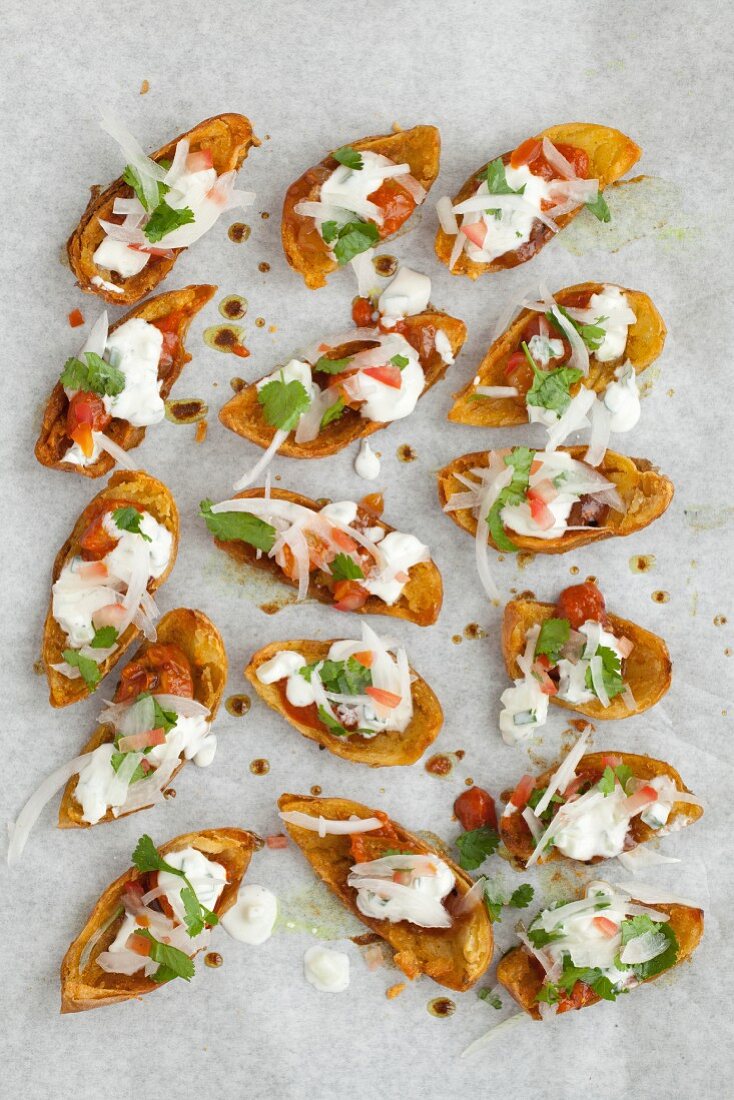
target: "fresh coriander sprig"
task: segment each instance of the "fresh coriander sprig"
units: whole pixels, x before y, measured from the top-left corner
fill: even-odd
[[[180,894],[184,910],[184,920],[189,936],[193,938],[200,934],[207,925],[214,925],[218,923],[218,917],[200,903],[192,884],[184,872],[166,862],[158,852],[150,836],[145,834],[139,839],[132,857],[133,863],[140,872],[164,871],[181,878],[185,884],[182,888]]]

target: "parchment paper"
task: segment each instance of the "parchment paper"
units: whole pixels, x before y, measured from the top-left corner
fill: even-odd
[[[84,206],[90,185],[108,183],[120,170],[119,152],[97,127],[99,108],[113,109],[149,149],[219,111],[247,113],[264,143],[246,161],[239,187],[254,187],[257,205],[242,217],[238,212],[180,259],[163,290],[193,282],[217,282],[218,296],[194,323],[188,345],[194,356],[173,393],[210,402],[209,437],[195,445],[194,429],[163,422],[136,452],[142,465],[170,486],[182,511],[182,549],[159,603],[196,606],[208,612],[223,632],[231,664],[228,694],[247,690],[240,670],[258,646],[277,638],[326,637],[360,628],[322,605],[287,606],[272,618],[259,609],[273,588],[241,577],[215,548],[196,512],[203,496],[219,499],[260,452],[218,424],[230,377],[256,378],[299,346],[344,327],[355,288],[350,272],[337,273],[326,290],[309,293],[287,266],[280,249],[279,213],[285,187],[329,148],[401,124],[433,122],[442,129],[442,175],[410,231],[385,249],[433,277],[433,302],[468,321],[468,344],[447,378],[421,402],[417,414],[377,435],[387,519],[430,543],[445,580],[445,608],[433,629],[396,624],[414,665],[439,693],[447,713],[436,750],[467,753],[446,781],[425,772],[423,765],[375,772],[320,752],[257,701],[242,720],[221,712],[216,763],[207,772],[189,766],[176,781],[176,801],[90,831],[55,829],[56,803],[45,810],[19,869],[1,871],[3,1092],[91,1100],[141,1092],[203,1098],[723,1095],[731,1081],[731,26],[724,4],[564,2],[7,3],[4,8],[2,208],[3,321],[3,819],[12,819],[41,778],[77,753],[93,728],[100,700],[54,712],[36,672],[52,559],[83,506],[105,482],[95,483],[39,467],[32,454],[41,408],[67,355],[74,354],[102,304],[78,291],[58,257]],[[439,512],[434,472],[453,456],[487,446],[542,440],[529,430],[483,432],[446,422],[451,394],[475,372],[503,303],[530,275],[555,289],[592,278],[649,292],[669,324],[664,357],[649,372],[641,422],[618,448],[651,459],[675,479],[676,496],[659,523],[624,541],[614,540],[561,557],[497,566],[503,594],[527,590],[552,600],[575,568],[598,577],[611,608],[666,637],[676,668],[671,693],[648,715],[624,722],[599,724],[595,747],[640,751],[669,760],[707,804],[700,825],[662,842],[682,865],[651,869],[646,878],[666,883],[706,904],[706,936],[691,963],[617,1002],[540,1025],[528,1022],[464,1061],[459,1052],[506,1015],[467,992],[449,1019],[434,1019],[426,1004],[443,991],[424,978],[392,1002],[384,991],[402,976],[388,967],[370,972],[350,937],[363,930],[315,886],[309,867],[294,848],[256,854],[249,878],[275,890],[281,899],[280,931],[260,949],[238,945],[219,930],[213,938],[225,964],[217,971],[200,964],[191,988],[174,983],[141,1002],[60,1018],[58,964],[102,889],[127,866],[137,836],[149,831],[158,842],[200,826],[245,825],[264,835],[276,831],[275,797],[315,786],[383,808],[411,829],[430,830],[447,841],[459,831],[450,809],[468,776],[497,794],[525,772],[557,758],[570,715],[552,712],[542,739],[528,751],[504,746],[495,727],[501,691],[508,685],[499,652],[501,608],[487,604],[475,576],[472,541]],[[451,192],[492,153],[503,153],[526,135],[559,121],[600,121],[629,132],[645,150],[639,170],[653,178],[609,197],[614,222],[602,228],[586,214],[524,268],[475,283],[453,278],[434,260],[435,198]],[[369,488],[352,470],[355,449],[321,462],[276,461],[275,483],[318,496],[359,497]],[[351,989],[340,997],[318,994],[301,976],[303,951],[320,935],[349,953]],[[215,302],[231,292],[248,298],[246,361],[206,348],[200,334],[221,320]],[[531,875],[538,902],[578,889],[587,876],[565,869]],[[497,925],[497,958],[512,941],[515,913]],[[242,219],[253,227],[240,247],[227,238],[227,223]],[[526,880],[495,858],[487,868],[512,886]],[[66,314],[78,306],[88,320],[86,330],[70,330]],[[654,555],[654,567],[644,574],[631,570],[633,555]],[[469,623],[478,623],[487,636],[455,643]],[[271,763],[266,777],[249,770],[256,757]],[[397,460],[403,444],[415,449],[412,463]]]

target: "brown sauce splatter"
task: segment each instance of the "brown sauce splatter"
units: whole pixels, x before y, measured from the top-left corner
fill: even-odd
[[[263,316],[258,316],[255,321],[255,325],[259,328],[263,328],[266,324],[266,320]]]
[[[234,393],[238,393],[247,386],[247,381],[237,376],[230,379],[230,385]]]
[[[195,436],[195,443],[200,444],[206,440],[208,428],[208,421],[204,419],[199,421],[197,424]]]
[[[229,239],[235,243],[242,243],[249,238],[251,231],[250,225],[240,222],[234,222],[229,228],[228,233]]]
[[[464,637],[469,640],[473,640],[483,638],[487,636],[487,632],[476,622],[468,623],[464,630]]]
[[[720,626],[725,625],[728,621],[726,616],[722,614],[717,614],[713,619],[713,624],[716,626]]]
[[[404,463],[414,462],[417,457],[415,450],[408,444],[403,444],[397,448],[397,454],[398,460]]]
[[[577,566],[571,566],[569,570],[569,573],[573,576],[575,576],[579,574],[579,567]]]
[[[268,220],[271,214],[267,211],[262,211],[260,214],[261,219],[264,220]]]
[[[164,798],[171,800],[176,798],[176,790],[173,788],[167,788],[164,792]]]
[[[588,575],[585,580],[585,583],[590,584],[596,584],[597,582],[597,577],[594,575]]]
[[[458,645],[462,643],[463,639],[462,635],[456,634],[452,636],[451,640],[453,644]]]
[[[442,753],[432,755],[425,765],[425,770],[431,774],[443,778],[451,774],[454,766],[454,761],[448,754]]]
[[[474,781],[472,777],[467,777],[465,780],[465,786],[470,787],[474,785]]]
[[[266,273],[270,271],[270,264],[264,261],[262,261],[258,266],[258,270],[263,273]]]
[[[205,955],[204,961],[207,966],[213,968],[217,968],[221,966],[223,961],[221,954],[214,952],[210,952]]]
[[[386,277],[392,276],[396,273],[398,266],[398,258],[392,255],[387,254],[374,257],[372,261],[374,267],[377,274]]]
[[[516,556],[517,564],[519,569],[524,569],[534,561],[536,554],[532,552],[520,550]]]
[[[144,79],[141,84],[139,94],[143,95],[147,94],[150,89],[150,84],[148,80]]]
[[[535,600],[536,597],[534,592],[531,590],[524,590],[518,594],[517,598],[525,600]]]
[[[208,404],[201,398],[181,398],[174,400],[170,399],[165,402],[165,419],[175,424],[188,424],[197,423],[204,420],[208,414]]]
[[[204,331],[203,336],[205,343],[212,349],[225,353],[232,353],[241,355],[245,350],[242,341],[244,331],[241,326],[226,324],[211,326]]]
[[[349,939],[358,946],[369,946],[375,943],[378,943],[382,941],[382,937],[375,933],[371,932],[354,936]]]
[[[427,1003],[427,1009],[430,1014],[438,1018],[445,1018],[453,1015],[456,1009],[456,1003],[447,997],[436,997]]]
[[[248,308],[248,302],[246,298],[236,294],[232,294],[222,299],[218,306],[219,311],[222,316],[231,321],[238,320],[245,316]]]
[[[249,766],[251,773],[258,776],[266,775],[270,769],[270,765],[268,760],[263,758],[259,758],[252,760]]]
[[[228,697],[225,703],[225,707],[228,713],[235,717],[242,717],[247,714],[251,706],[251,698],[246,694],[235,694]]]
[[[655,555],[650,554],[648,555],[633,555],[629,560],[629,567],[632,572],[637,573],[644,573],[653,570],[656,564],[656,559]]]
[[[651,595],[652,601],[659,603],[665,603],[669,602],[670,598],[669,593],[663,590],[655,590]]]
[[[313,785],[310,790],[311,795],[316,796],[320,795],[322,792],[322,788],[317,785]]]

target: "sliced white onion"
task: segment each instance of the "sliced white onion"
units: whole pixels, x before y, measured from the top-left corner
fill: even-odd
[[[325,203],[318,201],[303,201],[296,204],[293,209],[295,214],[304,217],[311,217],[323,221],[335,221],[339,222],[343,221],[343,209],[334,205]]]
[[[634,937],[627,942],[623,948],[620,956],[621,962],[627,965],[638,965],[649,961],[663,953],[667,949],[669,942],[668,938],[663,932],[650,930],[639,936]]]
[[[593,390],[582,386],[579,391],[571,400],[569,405],[560,418],[548,430],[548,439],[546,450],[552,452],[567,439],[569,435],[583,427],[587,424],[587,414],[596,401],[596,396]]]
[[[109,328],[108,315],[106,309],[95,322],[80,352],[80,357],[88,353],[92,353],[102,357],[106,349]]]
[[[454,242],[450,256],[448,266],[450,271],[452,270],[468,244],[468,239],[463,233],[458,232],[454,240]]]
[[[443,196],[436,202],[436,212],[441,228],[447,235],[454,236],[459,233],[459,228],[458,221],[454,212],[451,198],[447,196]]]
[[[187,139],[181,139],[177,144],[172,162],[164,178],[164,182],[169,186],[173,186],[179,178],[185,172],[187,156],[189,155],[190,143]]]
[[[584,375],[589,373],[589,357],[588,350],[581,336],[575,327],[555,304],[550,311],[559,326],[563,331],[571,346],[571,356],[568,362],[568,366],[581,370]]]
[[[542,837],[544,830],[543,826],[530,807],[526,806],[522,812],[522,816],[529,828],[534,840],[538,841]]]
[[[109,806],[114,809],[125,804],[132,777],[144,755],[142,752],[131,752],[124,755],[119,767],[111,779],[107,791],[107,801]]]
[[[535,808],[535,814],[539,818],[548,807],[554,794],[560,791],[565,790],[574,777],[576,768],[587,748],[591,735],[591,730],[588,726],[583,732],[573,747],[564,759],[559,767],[551,777],[545,792]]]
[[[590,658],[589,664],[593,687],[599,701],[606,709],[610,704],[610,700],[604,684],[603,675],[603,662],[600,656],[596,655]]]
[[[562,178],[570,180],[577,178],[576,173],[571,163],[563,156],[552,142],[545,135],[542,140],[542,149],[545,159],[559,174]]]
[[[459,918],[465,914],[472,911],[483,903],[486,880],[482,875],[474,884],[459,900],[453,907],[453,914],[455,918]]]
[[[285,431],[281,429],[277,429],[270,444],[264,453],[251,469],[247,472],[234,484],[233,489],[237,491],[247,488],[253,483],[270,462],[280,447],[288,438],[289,432]]]
[[[611,433],[611,413],[601,400],[595,399],[591,408],[591,434],[588,448],[583,461],[596,468],[601,462],[607,450]]]
[[[372,261],[375,251],[373,247],[353,257],[350,264],[357,281],[358,296],[369,297],[378,289],[377,275]]]
[[[347,820],[328,819],[321,816],[316,817],[299,811],[281,811],[278,816],[285,822],[310,831],[317,832],[321,838],[330,835],[349,835],[378,830],[385,824],[377,818],[355,818]]]
[[[149,242],[141,228],[134,228],[111,222],[105,220],[100,218],[98,222],[101,227],[109,238],[126,244],[149,245]]]
[[[618,854],[616,858],[623,868],[634,875],[641,869],[657,865],[678,863],[682,861],[675,857],[670,857],[653,850],[647,844],[640,844],[630,850]]]
[[[667,891],[659,887],[648,885],[639,884],[635,882],[619,882],[614,884],[614,889],[642,903],[661,904],[678,904],[695,908],[703,908],[700,903]],[[662,920],[669,920],[668,914],[662,914]]]
[[[519,396],[519,391],[516,387],[510,386],[478,386],[474,388],[474,393],[480,396],[496,399],[511,398]]]
[[[78,775],[92,758],[93,753],[86,753],[72,759],[53,771],[40,785],[21,810],[15,822],[8,825],[10,838],[7,856],[9,866],[17,863],[23,851],[30,832],[45,806],[55,795],[73,776]]]
[[[637,709],[637,703],[629,684],[625,683],[624,691],[621,693],[621,697],[627,709],[631,712]]]
[[[148,642],[155,642],[157,638],[157,632],[154,624],[141,607],[138,607],[132,618],[133,623],[143,634]]]
[[[127,160],[137,171],[140,178],[147,205],[152,211],[158,204],[158,189],[157,182],[164,180],[166,172],[162,167],[146,155],[140,145],[131,133],[116,119],[110,115],[102,114],[101,128],[110,135],[120,145]]]
[[[474,1053],[506,1032],[520,1024],[526,1024],[531,1021],[529,1016],[524,1012],[519,1012],[509,1017],[495,1026],[464,1049],[461,1054],[462,1059]]]
[[[154,698],[163,709],[168,710],[174,710],[182,717],[208,717],[210,713],[210,709],[195,699],[177,695],[164,693],[154,693]]]
[[[395,181],[399,184],[410,194],[417,206],[421,205],[425,200],[427,193],[425,189],[415,177],[409,172],[402,171],[394,174]],[[398,168],[410,167],[400,165],[399,164]]]

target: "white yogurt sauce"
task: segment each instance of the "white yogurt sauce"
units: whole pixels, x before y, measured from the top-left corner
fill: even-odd
[[[502,508],[501,517],[504,525],[518,534],[543,539],[557,538],[564,533],[567,527],[567,522],[573,505],[587,489],[578,492],[565,487],[563,482],[559,487],[558,496],[546,506],[554,517],[553,526],[543,531],[532,517],[529,501],[525,500],[516,505],[506,505]],[[562,473],[576,473],[578,465],[566,452],[555,451],[553,452],[537,452],[535,457],[541,461],[542,465],[538,471],[530,475],[529,482],[530,487],[545,479],[552,480]]]
[[[371,447],[367,439],[363,439],[354,463],[355,472],[364,479],[370,481],[375,480],[379,477],[380,471],[380,460]]]
[[[406,266],[400,266],[397,272],[380,296],[378,302],[378,309],[382,317],[383,326],[391,329],[398,320],[423,312],[427,307],[431,292],[431,281],[429,277]]]
[[[240,942],[252,945],[261,945],[270,938],[277,918],[278,906],[276,896],[263,886],[250,883],[243,883],[239,890],[236,902],[222,917],[220,922],[228,934]]]
[[[544,725],[547,718],[549,696],[540,690],[540,684],[533,676],[516,681],[512,687],[505,689],[501,696],[502,710],[499,717],[499,726],[504,742],[510,745],[526,740],[533,735],[538,727]]]
[[[451,919],[442,902],[455,887],[455,876],[446,863],[432,853],[424,856],[404,855],[384,857],[353,867],[347,883],[356,890],[356,905],[366,917],[392,922],[409,921],[421,927],[450,927]]]
[[[516,168],[507,163],[505,170],[507,183],[515,191],[524,186],[524,193],[513,202],[503,200],[514,200],[515,196],[499,196],[489,194],[486,181],[482,181],[476,190],[475,195],[487,195],[487,209],[498,209],[499,217],[481,212],[465,213],[461,225],[483,222],[487,231],[481,248],[469,240],[465,250],[473,262],[488,263],[500,256],[515,250],[523,244],[528,242],[536,220],[535,213],[541,209],[541,200],[550,198],[550,185],[540,176],[534,175],[526,164]]]
[[[165,861],[171,866],[184,872],[191,884],[201,905],[209,910],[213,910],[227,882],[227,876],[225,868],[215,860],[208,858],[200,851],[192,846],[166,854]],[[165,892],[166,897],[178,921],[183,920],[185,910],[181,898],[181,891],[186,885],[182,878],[166,871],[158,871],[158,884]]]
[[[611,414],[610,427],[611,432],[626,432],[634,428],[640,419],[641,407],[639,391],[637,386],[635,372],[631,364],[627,362],[615,370],[615,380],[608,384],[603,395],[603,403]]]
[[[105,236],[93,254],[93,261],[96,266],[115,272],[123,278],[128,278],[140,273],[149,261],[149,254],[130,247],[125,243]]]
[[[348,988],[350,980],[350,970],[349,957],[344,953],[315,944],[304,953],[304,973],[306,980],[320,992],[333,993],[342,993]]]
[[[571,859],[587,861],[597,856],[611,858],[620,854],[624,849],[625,838],[629,828],[630,816],[621,808],[627,797],[620,784],[616,784],[612,793],[605,795],[598,791],[590,791],[575,803],[568,804],[571,808],[577,805],[584,808],[567,817],[561,809],[556,817],[559,827],[553,831],[553,844],[558,850]]]
[[[600,324],[605,333],[603,341],[593,354],[599,362],[608,362],[620,357],[624,354],[627,343],[629,327],[636,323],[637,318],[620,287],[613,285],[605,285],[601,293],[592,295],[586,308],[568,310],[573,318],[585,324]]]

